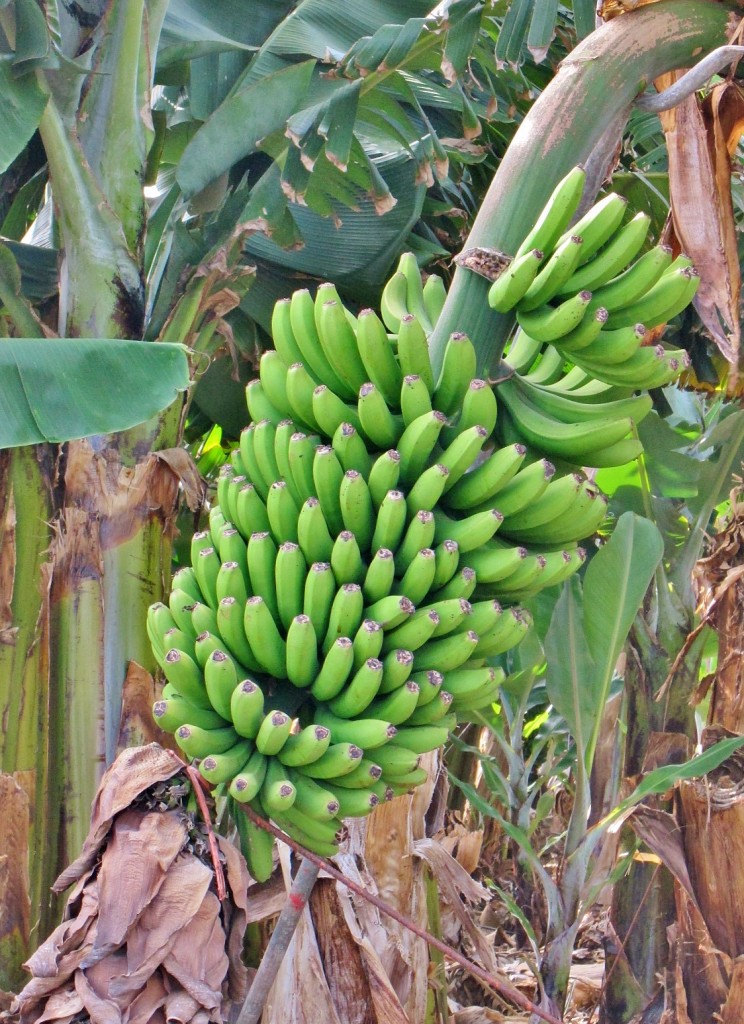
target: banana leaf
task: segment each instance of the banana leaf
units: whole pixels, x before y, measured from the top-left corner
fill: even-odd
[[[95,434],[124,430],[147,420],[172,403],[178,394],[189,386],[189,369],[186,351],[181,345],[110,339],[69,339],[1,338],[0,343],[0,449],[46,442],[58,443]]]

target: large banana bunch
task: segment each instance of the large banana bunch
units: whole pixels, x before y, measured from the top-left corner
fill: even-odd
[[[597,203],[573,227],[568,227],[581,198],[585,177],[583,169],[577,166],[560,182],[525,241],[489,290],[489,303],[499,312],[515,311],[519,327],[504,361],[513,374],[499,384],[499,421],[496,434],[500,441],[523,440],[545,455],[578,465],[600,468],[622,464],[640,454],[641,444],[632,438],[632,429],[651,408],[650,398],[632,393],[670,384],[689,363],[686,352],[648,343],[649,330],[663,324],[683,310],[693,298],[700,281],[688,257],[681,255],[673,261],[671,249],[660,244],[642,253],[650,219],[642,212],[623,225],[626,201],[613,192]]]

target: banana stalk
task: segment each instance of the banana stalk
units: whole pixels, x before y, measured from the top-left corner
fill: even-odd
[[[471,230],[463,251],[491,248],[513,256],[558,182],[580,161],[587,165],[600,146],[604,152],[608,128],[615,133],[608,151],[614,150],[638,92],[664,72],[696,63],[700,55],[726,42],[730,11],[727,5],[701,0],[662,0],[607,23],[572,51],[562,63],[558,74],[528,113],[506,152]],[[435,372],[440,369],[449,335],[456,331],[466,332],[476,346],[480,377],[497,364],[514,322],[512,313],[500,314],[489,308],[487,298],[490,280],[461,265],[456,271],[445,305],[431,337],[431,357]],[[604,165],[589,177],[596,183],[584,201],[590,203],[605,171]]]

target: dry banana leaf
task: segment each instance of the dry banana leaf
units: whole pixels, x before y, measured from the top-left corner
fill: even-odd
[[[183,764],[175,755],[152,744],[125,751],[105,774],[95,800],[90,831],[80,858],[56,881],[56,891],[73,884],[63,921],[24,965],[32,977],[3,1019],[6,1024],[66,1024],[81,1017],[95,1024],[207,1024],[208,1020],[220,1024],[246,992],[246,971],[240,960],[247,917],[246,896],[248,874],[240,852],[222,837],[216,837],[227,884],[227,898],[221,902],[215,894],[215,874],[205,826],[191,816],[187,804],[189,790]]]
[[[696,309],[724,357],[736,370],[740,345],[739,300],[741,281],[731,190],[731,156],[744,127],[744,105],[740,89],[733,83],[727,82],[714,87],[702,105],[694,94],[660,116],[668,147],[671,217],[666,240],[678,251],[684,251],[691,257],[701,277],[701,283],[695,301]],[[683,72],[673,72],[656,81],[657,88],[666,88]]]

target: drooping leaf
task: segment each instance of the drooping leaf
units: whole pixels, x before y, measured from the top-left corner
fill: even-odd
[[[256,83],[231,95],[204,124],[187,146],[177,168],[177,180],[186,196],[193,195],[232,166],[238,160],[255,151],[261,140],[275,131],[283,131],[286,121],[297,108],[310,82],[315,61],[304,61],[268,76]]]
[[[181,345],[122,340],[94,339],[70,339],[2,338],[0,342],[0,448],[47,442],[61,442],[95,434],[124,430],[146,420],[168,406],[189,384],[189,371],[186,351]]]
[[[14,78],[12,66],[7,60],[0,60],[0,93],[2,100],[0,107],[0,172],[4,171],[22,151],[38,126],[47,102],[47,97],[33,75],[25,76],[19,79]]]
[[[519,63],[523,45],[526,38],[531,17],[536,0],[512,0],[497,41],[495,51],[497,60],[513,64]]]
[[[545,57],[555,33],[555,26],[558,9],[558,0],[543,0],[537,4],[534,9],[527,38],[527,47],[536,63],[540,63]]]

